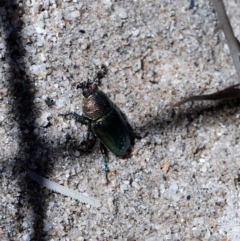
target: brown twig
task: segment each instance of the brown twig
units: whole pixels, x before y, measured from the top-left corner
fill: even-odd
[[[209,100],[213,101],[230,99],[239,98],[240,98],[240,89],[237,88],[240,84],[235,84],[237,85],[233,85],[222,90],[211,94],[205,95],[189,96],[191,97],[185,98],[181,101],[178,102],[171,106],[171,108],[173,108],[181,105],[187,102],[192,101],[198,101]]]

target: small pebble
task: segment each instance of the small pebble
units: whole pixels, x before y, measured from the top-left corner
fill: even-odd
[[[117,10],[117,12],[120,18],[123,19],[127,19],[128,17],[127,11],[123,8],[119,7]]]
[[[132,182],[132,187],[133,187],[138,190],[142,189],[141,188],[136,182]]]

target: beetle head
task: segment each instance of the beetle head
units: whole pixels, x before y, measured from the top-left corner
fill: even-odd
[[[86,98],[88,98],[97,88],[100,83],[100,79],[102,79],[107,72],[106,66],[102,65],[101,69],[99,70],[98,71],[93,81],[88,80],[81,83],[77,85],[77,89],[80,88],[82,89],[83,96]]]
[[[92,81],[88,80],[78,84],[77,87],[78,90],[79,88],[82,89],[83,96],[86,98],[87,98],[96,90],[99,83],[99,79],[95,79]]]

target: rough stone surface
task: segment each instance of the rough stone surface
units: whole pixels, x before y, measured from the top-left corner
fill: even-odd
[[[193,10],[188,10],[189,1],[110,1],[45,0],[41,1],[1,0],[0,5],[0,132],[1,136],[0,155],[0,240],[7,240],[128,240],[147,241],[164,240],[214,240],[240,241],[239,171],[240,165],[240,112],[239,101],[213,103],[209,102],[188,103],[174,110],[169,109],[172,104],[189,95],[214,92],[238,82],[223,32],[213,33],[218,23],[211,0],[198,0]],[[82,153],[81,144],[86,138],[87,127],[72,120],[64,119],[57,114],[73,111],[81,113],[82,95],[76,88],[77,83],[92,78],[103,63],[108,67],[108,74],[102,81],[101,89],[110,97],[127,117],[134,130],[143,137],[136,141],[129,159],[119,159],[109,152],[110,184],[106,186],[101,155],[97,143],[90,153]],[[41,187],[26,176],[25,166],[58,183],[100,199],[104,205],[97,209]],[[240,41],[240,6],[238,1],[226,1],[228,13],[236,35]],[[49,107],[45,101],[48,97],[56,103]],[[167,172],[161,169],[165,163],[170,164]]]

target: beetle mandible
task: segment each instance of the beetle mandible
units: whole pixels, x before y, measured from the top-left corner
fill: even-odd
[[[107,183],[109,183],[108,175],[109,169],[107,163],[107,148],[118,157],[125,157],[129,153],[132,146],[134,142],[134,138],[141,138],[134,133],[131,127],[124,117],[120,111],[115,105],[107,96],[104,92],[99,89],[98,86],[100,83],[100,79],[105,75],[106,71],[105,69],[98,71],[96,77],[92,81],[88,80],[81,83],[77,85],[77,89],[82,89],[83,98],[82,105],[82,116],[74,112],[64,114],[60,114],[60,116],[69,116],[80,122],[88,122],[88,128],[86,144],[85,151],[88,147],[88,143],[90,134],[91,131],[100,141],[100,149],[103,156],[104,163]]]

